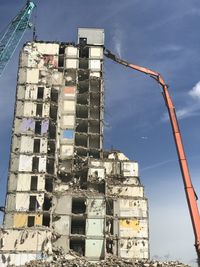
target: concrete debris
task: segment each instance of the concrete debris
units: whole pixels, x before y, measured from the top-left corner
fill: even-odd
[[[80,257],[75,254],[76,253],[70,252],[69,254],[65,255],[55,255],[52,260],[53,261],[48,262],[43,260],[35,261],[28,263],[24,266],[20,266],[23,267],[42,267],[62,267],[60,266],[65,267],[63,266],[70,267],[107,267],[105,266],[111,267],[109,266],[118,267],[171,267],[189,267],[191,266],[178,262],[180,261],[173,261],[165,262],[150,260],[130,260],[120,259],[116,257],[108,257],[107,259],[99,261],[94,263],[90,262],[84,257]]]

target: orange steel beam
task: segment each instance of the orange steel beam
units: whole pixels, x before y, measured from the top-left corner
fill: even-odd
[[[193,228],[194,233],[195,237],[195,245],[198,257],[200,267],[200,219],[199,212],[197,204],[197,197],[192,184],[191,180],[188,166],[181,135],[179,126],[174,105],[172,100],[169,94],[168,87],[163,78],[159,73],[147,68],[142,67],[137,65],[131,64],[117,57],[112,53],[109,50],[105,49],[103,54],[107,57],[120,64],[130,68],[148,75],[152,78],[156,80],[161,86],[163,91],[162,93],[164,97],[165,103],[167,107],[172,129],[177,152],[181,171],[184,184],[185,191]]]

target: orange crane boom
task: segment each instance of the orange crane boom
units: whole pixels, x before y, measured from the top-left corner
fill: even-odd
[[[167,107],[172,129],[177,152],[181,171],[187,200],[188,206],[193,227],[194,234],[195,238],[195,246],[198,258],[198,264],[200,267],[200,219],[199,212],[197,204],[197,197],[192,184],[186,157],[184,150],[182,139],[178,122],[174,105],[172,100],[169,94],[168,87],[163,78],[159,73],[150,69],[129,63],[119,58],[106,48],[103,55],[122,65],[130,68],[140,72],[146,74],[157,81],[161,85],[162,89],[162,93]]]

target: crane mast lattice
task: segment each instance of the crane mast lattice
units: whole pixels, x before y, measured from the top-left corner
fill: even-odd
[[[21,11],[18,14],[10,23],[5,30],[1,33],[0,42],[0,77],[3,72],[6,66],[13,54],[16,49],[26,30],[29,26],[29,25],[31,14],[35,6],[34,2],[28,1]]]

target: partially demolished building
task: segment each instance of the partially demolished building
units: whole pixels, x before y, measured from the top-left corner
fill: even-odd
[[[78,33],[78,44],[70,43],[42,42],[29,42],[24,45],[20,56],[17,87],[15,114],[14,118],[8,184],[4,220],[4,224],[0,234],[0,266],[7,266],[11,264],[20,265],[33,259],[50,258],[55,251],[60,250],[67,254],[71,249],[92,261],[98,261],[105,258],[110,254],[124,258],[149,259],[148,209],[147,200],[144,196],[144,189],[140,182],[137,162],[132,162],[120,152],[116,151],[107,152],[103,150],[104,85],[103,80],[103,59],[104,33],[103,29],[79,28]]]

